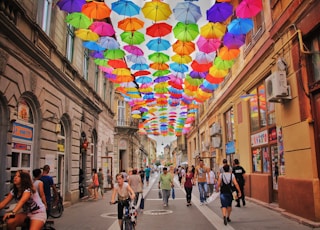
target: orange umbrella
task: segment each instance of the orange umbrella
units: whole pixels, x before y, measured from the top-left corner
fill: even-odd
[[[224,77],[216,77],[209,74],[208,74],[205,79],[206,80],[210,83],[213,84],[218,84],[222,82],[223,80],[224,82]]]
[[[221,39],[225,33],[226,31],[226,26],[220,23],[216,23],[210,22],[200,28],[200,35],[208,39],[217,38]]]
[[[222,60],[230,60],[234,59],[239,56],[240,50],[238,49],[229,49],[229,48],[225,46],[223,47],[219,50],[219,55]]]
[[[83,5],[82,10],[82,12],[90,18],[101,20],[102,19],[108,18],[110,17],[111,9],[103,2],[99,2],[93,1]]]
[[[113,82],[118,83],[128,82],[132,82],[134,79],[134,77],[130,75],[117,75],[115,80],[113,80]]]
[[[195,44],[192,42],[186,42],[178,40],[171,46],[173,47],[173,51],[178,54],[181,55],[188,55],[192,53],[193,51],[194,53],[195,48]]]
[[[118,28],[119,28],[125,31],[135,31],[140,29],[143,28],[144,24],[144,22],[139,19],[135,17],[132,18],[130,17],[127,18],[122,20],[118,22]]]
[[[150,66],[150,68],[157,70],[165,70],[169,69],[169,65],[165,63],[151,63]]]
[[[87,41],[97,41],[99,39],[99,35],[96,33],[95,33],[88,29],[79,29],[75,31],[75,35],[81,39]]]

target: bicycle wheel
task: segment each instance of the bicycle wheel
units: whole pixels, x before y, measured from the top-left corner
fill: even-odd
[[[134,230],[135,229],[134,224],[129,220],[131,219],[126,219],[124,223],[124,230]]]
[[[52,203],[50,211],[50,216],[54,218],[58,218],[61,217],[62,214],[64,209],[61,200],[59,200],[56,204]]]

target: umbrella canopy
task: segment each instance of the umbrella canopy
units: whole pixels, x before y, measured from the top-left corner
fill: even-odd
[[[132,54],[127,56],[127,60],[133,62],[133,63],[144,64],[147,62],[146,58],[143,56],[141,56]]]
[[[232,20],[228,26],[227,27],[229,32],[233,34],[247,34],[253,27],[253,20],[248,18],[239,18]]]
[[[244,34],[233,34],[229,32],[228,32],[224,35],[223,40],[223,44],[226,46],[230,49],[234,49],[239,48],[245,43],[246,35]]]
[[[78,12],[73,12],[75,13],[68,14],[66,17],[65,21],[69,24],[78,29],[86,29],[92,24],[92,20],[85,15],[85,14]]]
[[[228,70],[226,69],[220,69],[216,67],[218,66],[212,66],[209,70],[209,74],[215,77],[221,78],[227,75],[228,74]]]
[[[172,13],[171,9],[169,4],[163,2],[157,1],[152,1],[150,2],[146,2],[142,8],[141,9],[144,15],[144,17],[152,20],[155,21],[167,20],[170,16]]]
[[[173,44],[172,48],[173,46],[173,51],[176,53],[180,55],[190,55],[193,51],[194,53],[195,48],[195,44],[192,42],[186,42],[178,40]]]
[[[212,38],[220,38],[225,34],[226,30],[226,26],[220,23],[216,23],[210,22],[200,28],[200,35],[204,37],[209,39]]]
[[[150,73],[152,72],[148,71],[140,70],[142,71],[138,71],[133,74],[135,77],[140,76],[144,76],[152,74]]]
[[[233,63],[234,63],[233,60],[224,60],[219,57],[215,58],[214,64],[218,69],[222,69],[226,70],[232,67]]]
[[[251,18],[256,16],[262,9],[262,1],[260,0],[244,0],[240,2],[236,9],[236,16],[240,18]]]
[[[105,48],[106,49],[117,49],[121,46],[120,45],[117,40],[112,37],[100,37],[100,38],[97,43],[101,46]]]
[[[172,30],[172,26],[166,23],[162,22],[160,23],[156,23],[150,26],[146,29],[146,34],[152,37],[162,37],[168,35]]]
[[[120,34],[120,36],[123,42],[128,43],[126,44],[133,45],[140,44],[145,40],[144,35],[144,34],[138,31],[133,31],[135,32],[124,32]]]
[[[111,6],[112,11],[113,11],[120,15],[128,16],[132,17],[130,16],[138,15],[140,12],[140,7],[133,2],[132,1],[124,0],[119,0],[117,1],[112,3]]]
[[[163,63],[169,61],[169,55],[165,54],[161,52],[155,52],[157,53],[150,54],[148,57],[148,59],[154,62]]]
[[[240,54],[240,50],[238,49],[229,49],[229,48],[225,46],[223,47],[219,50],[219,57],[223,60],[232,60],[236,58]]]
[[[125,52],[121,49],[109,49],[111,50],[106,50],[104,54],[106,58],[114,60],[115,59],[120,59],[124,57],[125,56]]]
[[[99,39],[99,35],[98,34],[91,31],[92,30],[84,29],[79,29],[75,31],[75,35],[81,39],[87,41],[97,41]]]
[[[174,15],[176,20],[187,24],[192,23],[196,23],[202,16],[200,7],[190,2],[179,2],[173,10]]]
[[[104,3],[106,2],[101,2],[91,1],[93,2],[89,2],[83,5],[82,10],[82,12],[90,18],[96,19],[99,20],[104,19],[109,17],[111,12],[110,8]]]
[[[102,47],[95,42],[93,41],[86,41],[88,42],[83,42],[83,46],[88,49],[91,50],[97,51],[101,51],[106,50],[104,49],[106,48]],[[103,59],[103,56],[102,57]]]
[[[191,78],[194,78],[203,79],[207,76],[208,72],[206,71],[198,71],[192,70],[194,71],[191,71],[189,75],[190,75]]]
[[[186,64],[191,62],[192,61],[192,57],[188,55],[182,55],[176,54],[172,56],[171,59],[173,61],[180,64]]]
[[[116,60],[110,60],[108,61],[108,65],[114,68],[128,68],[127,64],[126,63],[126,62],[121,59],[117,60],[119,59],[114,59]]]
[[[192,69],[196,71],[201,72],[208,71],[212,65],[212,63],[205,64],[201,64],[194,60],[191,65]]]
[[[233,6],[229,3],[215,3],[211,8],[207,10],[207,20],[211,22],[222,22],[229,18],[233,13]]]
[[[130,67],[132,70],[144,70],[149,69],[149,65],[147,64],[135,64]]]
[[[118,22],[118,28],[119,28],[125,31],[135,31],[140,29],[143,28],[144,24],[144,22],[137,18],[133,17],[129,17],[127,18],[122,20]]]
[[[170,70],[157,70],[159,71],[155,71],[152,75],[153,76],[163,76],[170,73]]]
[[[101,21],[95,21],[90,25],[90,29],[94,32],[101,36],[113,36],[115,33],[115,31],[112,25],[108,23]]]
[[[82,7],[86,2],[86,0],[60,0],[56,3],[60,10],[61,10],[65,11],[69,13],[76,12],[81,12]]]
[[[199,33],[199,29],[197,24],[187,24],[180,22],[178,22],[176,26],[173,29],[174,37],[179,40],[182,41],[191,41],[195,39],[197,37]]]
[[[183,73],[187,72],[189,68],[188,67],[188,66],[184,64],[172,63],[170,65],[170,69],[176,72],[180,72]]]
[[[206,53],[210,53],[215,51],[219,48],[221,44],[221,40],[219,39],[214,38],[210,39],[205,38],[201,36],[200,36],[196,43],[197,45],[199,50]]]
[[[169,41],[161,38],[156,38],[158,39],[153,39],[149,41],[146,45],[148,48],[148,49],[159,52],[160,51],[167,50],[170,46],[171,48],[171,45]]]
[[[150,66],[150,68],[157,70],[167,70],[169,67],[169,65],[165,63],[160,63],[154,62],[156,63],[151,63]]]
[[[195,60],[200,64],[205,64],[212,63],[214,59],[216,56],[216,52],[207,53],[203,52],[197,52],[196,55]]]
[[[142,77],[139,77],[135,79],[137,83],[139,83],[143,84],[152,82],[152,78],[150,77],[144,76],[140,76]]]
[[[138,46],[130,45],[125,45],[123,48],[123,49],[132,54],[139,56],[143,55],[144,53]]]

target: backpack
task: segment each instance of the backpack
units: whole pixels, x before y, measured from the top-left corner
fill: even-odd
[[[221,180],[222,184],[221,185],[220,192],[226,194],[232,194],[232,173],[231,176],[230,181],[227,185],[224,181],[223,178],[224,173],[223,172]]]

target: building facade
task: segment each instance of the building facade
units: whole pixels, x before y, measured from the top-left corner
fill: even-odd
[[[254,29],[247,35],[246,42],[239,57],[236,61],[229,74],[214,93],[212,98],[205,103],[206,108],[205,115],[199,112],[199,122],[194,125],[193,129],[188,136],[188,156],[192,161],[198,157],[209,156],[216,166],[215,171],[222,163],[222,159],[227,158],[229,162],[238,157],[241,165],[247,170],[245,191],[248,196],[267,203],[274,203],[286,211],[298,216],[315,221],[320,221],[320,140],[319,111],[320,79],[319,75],[320,19],[318,11],[320,7],[320,1],[279,0],[281,1],[263,1],[263,11],[254,18]],[[206,140],[210,140],[209,153],[201,151],[202,132]]]

